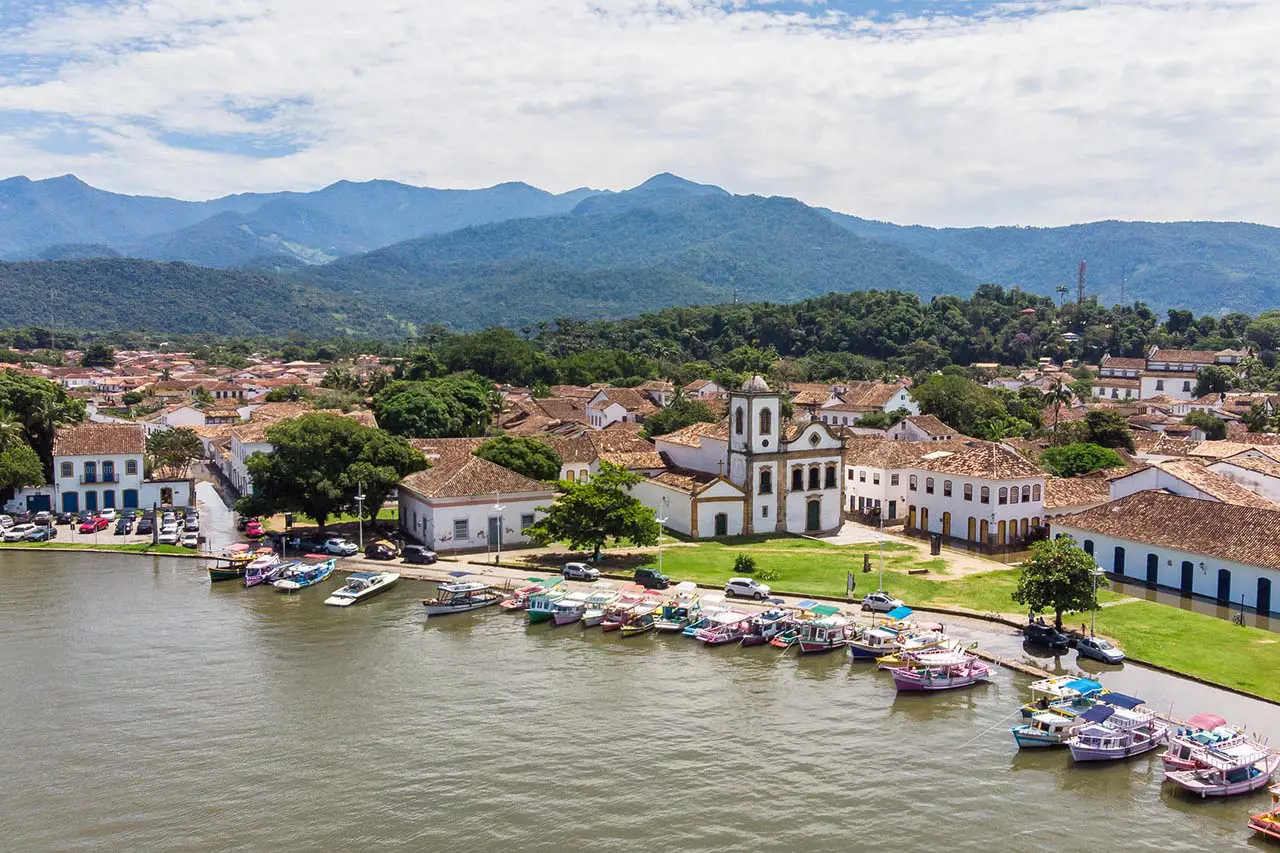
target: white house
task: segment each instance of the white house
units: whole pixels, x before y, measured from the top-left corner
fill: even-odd
[[[781,420],[782,396],[757,375],[729,395],[729,418],[716,424],[698,423],[655,439],[655,448],[667,464],[666,472],[657,474],[647,488],[635,487],[634,494],[661,515],[689,519],[689,530],[673,527],[689,535],[732,535],[739,512],[743,534],[771,532],[814,533],[833,531],[841,526],[843,498],[843,440],[822,422],[790,423]],[[697,510],[713,501],[722,505],[718,512],[710,512],[710,525],[704,524]],[[693,519],[699,518],[695,534]]]
[[[1110,500],[1115,501],[1142,491],[1158,490],[1199,500],[1231,503],[1246,506],[1279,508],[1270,501],[1228,478],[1210,470],[1199,462],[1183,459],[1148,465],[1110,478],[1109,485]]]
[[[990,545],[1010,545],[1044,523],[1045,512],[1043,500],[1047,474],[1012,448],[993,442],[970,441],[960,450],[940,450],[926,454],[907,469],[907,532],[930,533]]]
[[[531,541],[525,530],[544,514],[536,508],[551,504],[556,494],[555,488],[475,456],[468,450],[442,448],[437,453],[428,448],[426,454],[433,465],[429,469],[410,475],[400,482],[398,492],[400,527],[408,536],[434,550],[471,551],[523,545]]]
[[[134,509],[152,506],[185,506],[191,504],[193,497],[192,480],[146,480],[144,467],[145,433],[142,425],[132,424],[89,422],[59,429],[55,435],[53,451],[54,482],[43,487],[22,490],[15,497],[13,504],[28,510],[57,510],[65,512],[96,511],[103,509]]]
[[[908,481],[907,470],[926,454],[940,450],[960,450],[965,446],[961,441],[892,441],[881,438],[855,438],[847,440],[844,453],[845,487],[845,511],[877,516],[885,522],[891,522],[906,517],[908,504]]]
[[[1245,605],[1263,613],[1275,613],[1277,602],[1271,590],[1280,577],[1280,510],[1200,500],[1159,491],[1143,491],[1080,513],[1053,519],[1052,532],[1071,536],[1108,573],[1123,579],[1213,599],[1223,604]]]
[[[951,441],[965,437],[933,415],[914,415],[904,419],[887,430],[887,437],[892,440],[917,442],[926,441]]]
[[[1280,502],[1280,461],[1257,450],[1243,452],[1211,463],[1206,467],[1210,472],[1223,477],[1262,497],[1274,502]],[[1279,448],[1276,455],[1280,455]]]
[[[658,408],[646,394],[631,388],[605,388],[599,390],[587,403],[588,424],[597,429],[603,429],[619,422],[632,423],[641,423],[647,415],[657,412]]]
[[[249,457],[258,452],[268,454],[272,452],[274,446],[265,438],[265,431],[274,421],[267,419],[255,420],[233,427],[230,434],[229,453],[230,470],[226,472],[233,488],[242,496],[252,494],[252,478],[248,472],[246,462]]]
[[[686,395],[692,398],[703,401],[723,398],[727,394],[727,389],[712,380],[704,379],[697,379],[685,385],[683,389]]]

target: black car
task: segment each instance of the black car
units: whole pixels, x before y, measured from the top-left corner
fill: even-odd
[[[1024,638],[1028,643],[1048,649],[1066,651],[1070,646],[1070,637],[1052,625],[1034,622],[1027,625],[1023,628]]]
[[[426,565],[435,563],[438,559],[436,552],[419,545],[408,545],[403,548],[402,557],[405,563]]]
[[[670,585],[670,581],[669,577],[655,569],[649,568],[641,568],[636,570],[634,578],[634,582],[647,589],[653,589],[660,590],[667,589]]]
[[[324,548],[324,542],[308,537],[278,535],[273,538],[273,549],[294,556],[306,553],[322,553]]]
[[[143,518],[139,520],[135,529],[135,533],[139,535],[149,535],[153,533],[154,529],[153,520],[144,516]]]
[[[129,516],[121,516],[116,522],[114,529],[114,535],[128,535],[131,531],[132,521]]]
[[[59,512],[56,517],[56,524],[60,525],[65,524],[70,525],[76,523],[76,514],[69,512]]]
[[[77,523],[83,523],[96,517],[96,513],[88,510],[82,510],[77,515]]]

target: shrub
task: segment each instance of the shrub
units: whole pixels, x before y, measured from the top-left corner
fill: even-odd
[[[735,575],[750,577],[755,575],[757,570],[755,558],[747,554],[739,554],[736,558],[734,564],[734,571]]]
[[[776,581],[780,579],[780,575],[778,571],[771,569],[761,569],[756,572],[755,577],[757,580],[766,581]]]

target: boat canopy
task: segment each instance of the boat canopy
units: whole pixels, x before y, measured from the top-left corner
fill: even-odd
[[[887,618],[893,621],[904,621],[912,616],[913,612],[911,608],[904,606],[894,608],[894,609],[885,614]]]
[[[1048,725],[1065,725],[1073,722],[1071,718],[1049,711],[1043,711],[1033,715],[1033,719],[1038,722]]]
[[[817,606],[818,602],[810,599],[806,599],[795,603],[794,607],[803,610],[807,610],[813,607]]]
[[[677,584],[669,591],[675,595],[680,596],[694,593],[697,589],[697,584],[691,581],[685,581]]]
[[[1082,696],[1089,696],[1102,690],[1102,685],[1098,681],[1090,679],[1080,678],[1067,682],[1064,686],[1068,689],[1074,690]]]
[[[1078,719],[1091,723],[1100,723],[1106,721],[1115,713],[1115,709],[1104,705],[1097,705],[1086,710]]]
[[[1124,694],[1118,693],[1107,693],[1103,699],[1107,704],[1117,708],[1132,709],[1144,704],[1145,700]]]
[[[962,652],[941,651],[937,652],[923,653],[916,656],[918,662],[926,666],[954,666],[966,663],[971,660],[970,656]]]
[[[358,573],[353,573],[348,576],[348,580],[372,580],[378,578],[380,573],[364,572],[356,572]]]
[[[487,585],[479,582],[462,582],[460,583],[441,583],[438,587],[441,592],[458,593],[479,592],[487,589]]]
[[[813,606],[809,608],[810,612],[821,617],[835,616],[840,612],[840,608],[836,606],[827,604]]]
[[[451,577],[461,578],[468,576],[471,572],[461,571],[451,571],[447,573]]]
[[[1211,731],[1227,724],[1225,719],[1213,714],[1198,714],[1191,717],[1187,722],[1189,726],[1206,731]]]

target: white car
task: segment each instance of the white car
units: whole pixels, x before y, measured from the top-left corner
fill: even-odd
[[[199,547],[199,534],[197,533],[189,532],[182,536],[181,543],[182,546],[188,548],[195,549]]]
[[[595,581],[599,580],[600,574],[598,569],[586,565],[578,562],[565,563],[562,572],[562,576],[567,580],[574,580]]]
[[[866,595],[862,601],[862,609],[877,612],[889,612],[903,606],[903,601],[892,596],[888,593],[883,591],[876,591]]]
[[[3,535],[3,542],[19,542],[24,540],[26,536],[36,529],[36,525],[28,523],[10,526],[6,528]]]
[[[176,522],[172,521],[163,523],[160,529],[161,535],[172,534],[176,537],[179,532],[179,528]]]
[[[0,515],[0,528],[6,528],[10,527],[15,523],[12,517],[8,515]]]
[[[323,548],[324,552],[336,556],[351,556],[356,554],[359,550],[356,544],[346,539],[340,538],[331,538],[326,541]]]
[[[769,597],[771,593],[770,587],[751,578],[738,577],[729,579],[724,590],[725,597],[741,596],[762,600]]]
[[[115,521],[117,517],[117,511],[113,508],[104,508],[99,512],[100,517],[107,519],[109,521]]]
[[[163,531],[157,536],[157,544],[176,545],[179,543],[179,533],[175,530],[171,530],[167,531]]]

